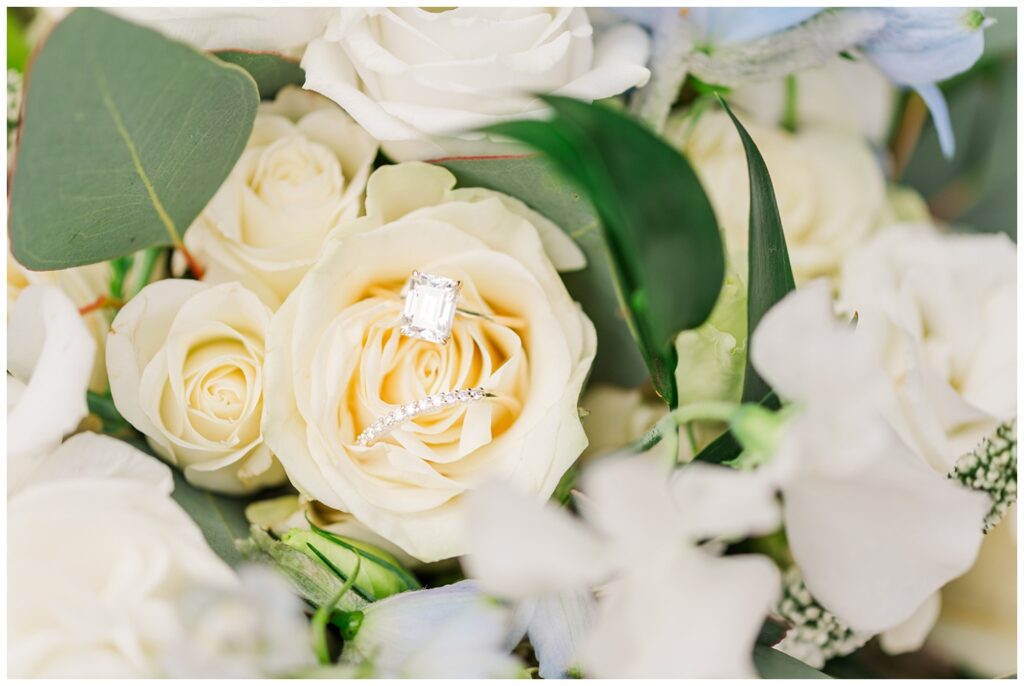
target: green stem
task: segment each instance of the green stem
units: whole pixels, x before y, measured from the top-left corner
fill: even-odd
[[[362,559],[357,556],[354,570],[338,592],[327,604],[323,605],[316,610],[311,621],[312,641],[314,651],[321,665],[327,665],[331,663],[327,640],[327,633],[326,629],[336,605],[353,586],[358,575]]]
[[[739,403],[723,401],[700,401],[685,405],[674,410],[663,417],[642,437],[629,446],[630,450],[634,452],[644,452],[652,448],[671,432],[676,432],[680,426],[699,420],[729,423],[741,407]]]
[[[782,128],[793,134],[797,129],[797,78],[795,74],[791,74],[785,78],[785,101],[783,114],[780,124]]]
[[[137,273],[132,296],[137,295],[149,282],[156,264],[158,258],[163,252],[163,248],[149,248],[142,252],[142,260]]]

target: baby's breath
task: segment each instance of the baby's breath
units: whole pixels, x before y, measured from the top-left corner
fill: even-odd
[[[969,488],[986,492],[992,499],[993,503],[983,522],[983,528],[986,534],[1001,520],[1011,506],[1016,502],[1017,488],[1016,420],[1013,419],[999,426],[993,436],[985,438],[975,449],[958,459],[948,477],[957,480]]]
[[[780,650],[816,668],[821,668],[829,659],[850,654],[865,644],[871,635],[856,632],[837,618],[814,599],[805,584],[798,568],[794,566],[785,571],[782,595],[776,609],[783,618],[793,625],[784,638],[776,647]]]

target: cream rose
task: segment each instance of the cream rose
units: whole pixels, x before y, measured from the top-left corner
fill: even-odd
[[[178,635],[177,603],[192,584],[231,585],[235,579],[229,568],[211,552],[197,526],[170,497],[174,482],[167,467],[124,442],[86,432],[72,437],[42,461],[30,480],[9,498],[7,511],[8,559],[8,676],[97,678],[149,677],[160,676],[160,654]]]
[[[261,430],[264,346],[272,312],[253,293],[236,283],[213,286],[194,281],[170,279],[148,285],[120,311],[113,323],[107,346],[107,363],[114,403],[126,420],[145,435],[152,449],[167,461],[182,468],[187,479],[200,487],[228,493],[244,493],[285,481],[284,473],[264,442]]]
[[[1004,521],[986,536],[977,560],[969,572],[946,586],[942,592],[942,609],[937,623],[928,640],[929,647],[980,676],[989,678],[1004,677],[1017,672],[1017,543],[1014,528],[1017,512],[1013,508]]]
[[[859,136],[824,129],[802,129],[797,135],[744,120],[745,126],[765,159],[774,187],[795,278],[799,283],[821,276],[834,277],[843,258],[866,240],[876,227],[885,208],[885,185],[881,170],[872,152]],[[737,265],[745,265],[748,234],[749,187],[746,157],[735,127],[724,112],[710,112],[702,115],[692,131],[689,117],[678,117],[669,123],[666,136],[680,147],[694,166],[712,204],[730,253]]]
[[[957,459],[974,448],[1002,422],[1016,417],[1016,248],[1005,235],[943,235],[929,224],[888,227],[843,264],[838,303],[846,312],[858,314],[857,333],[867,338],[884,363],[898,399],[890,420],[903,437],[940,473],[949,473]]]
[[[542,236],[563,255],[579,253],[571,241],[547,220],[510,197],[480,189],[452,190],[456,179],[443,168],[413,162],[379,169],[368,182],[367,217],[341,226],[328,241],[322,257],[273,318],[267,347],[264,433],[299,491],[333,508],[350,512],[369,528],[425,562],[465,553],[463,495],[484,478],[504,478],[542,498],[551,494],[562,475],[587,445],[577,412],[577,400],[596,348],[594,327],[567,292],[543,247]],[[463,288],[451,340],[443,346],[399,335],[396,324],[403,305],[399,292],[414,269],[462,280]],[[376,420],[400,406],[439,392],[480,385],[495,396],[417,417],[365,448],[357,444],[357,435]]]
[[[224,184],[185,235],[185,244],[207,270],[204,280],[213,283],[241,281],[274,307],[280,304],[314,262],[328,233],[341,221],[359,215],[366,181],[377,152],[376,142],[329,100],[294,87],[285,87],[273,102],[261,104],[248,145]]]
[[[462,7],[444,10],[409,8],[344,8],[331,19],[324,37],[310,43],[301,63],[307,74],[306,88],[320,92],[337,102],[379,141],[388,155],[397,160],[426,159],[451,154],[479,154],[496,151],[496,143],[473,130],[505,119],[541,116],[545,110],[535,93],[555,93],[589,101],[614,96],[647,81],[648,36],[641,28],[627,23],[611,28],[596,38],[585,8],[494,8]]]

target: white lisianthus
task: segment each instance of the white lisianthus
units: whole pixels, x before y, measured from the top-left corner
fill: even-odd
[[[898,402],[888,418],[906,442],[917,450],[935,470],[949,473],[958,458],[972,450],[1001,423],[1016,416],[1016,248],[1005,235],[945,235],[928,225],[906,225],[889,228],[844,263],[839,292],[840,304],[845,311],[858,314],[857,330],[883,362]]]
[[[47,457],[8,502],[8,671],[13,677],[152,677],[161,675],[160,654],[178,632],[177,605],[184,590],[197,583],[229,586],[235,579],[229,568],[211,552],[197,526],[170,497],[173,484],[170,469],[122,441],[90,433],[75,435]]]
[[[780,524],[772,485],[757,475],[694,463],[673,474],[659,458],[648,456],[610,457],[587,466],[581,484],[583,521],[504,484],[490,484],[471,495],[471,551],[463,563],[486,591],[520,601],[549,597],[552,593],[587,592],[598,585],[597,608],[590,627],[567,622],[561,635],[545,634],[543,638],[573,645],[584,676],[596,678],[738,678],[755,676],[751,653],[759,629],[779,591],[780,575],[773,562],[760,555],[716,556],[714,547],[701,544],[710,539],[768,533]]]
[[[233,493],[249,492],[285,481],[284,472],[263,440],[260,420],[264,402],[263,366],[266,335],[272,312],[254,294],[235,282],[213,286],[194,281],[171,279],[148,285],[120,311],[113,323],[107,346],[107,363],[114,402],[123,417],[146,436],[155,453],[182,469],[187,480],[209,490]]]
[[[400,161],[492,152],[503,148],[474,129],[505,120],[539,117],[547,110],[535,94],[552,93],[591,101],[616,95],[647,81],[648,38],[641,28],[623,23],[596,37],[585,8],[486,8],[464,7],[443,10],[408,8],[343,8],[333,16],[323,37],[310,43],[301,63],[307,74],[306,86],[335,100],[380,142],[387,155]]]
[[[261,104],[248,145],[223,185],[185,235],[185,244],[207,271],[203,281],[215,283],[239,280],[275,308],[281,303],[315,261],[329,232],[340,222],[360,214],[366,182],[377,151],[376,143],[333,103],[313,93],[291,86],[282,89],[273,102]]]
[[[521,665],[505,646],[510,620],[510,612],[482,594],[474,582],[462,581],[448,586],[400,593],[371,604],[363,610],[364,616],[356,636],[345,644],[339,664],[353,669],[351,676],[370,676],[377,678],[455,679],[460,678],[515,678],[523,674]]]
[[[820,276],[834,277],[843,259],[876,229],[885,205],[885,183],[879,164],[870,149],[859,136],[822,128],[806,128],[793,135],[781,129],[743,121],[764,159],[772,179],[796,283]],[[724,111],[705,112],[692,128],[690,117],[677,117],[669,122],[665,137],[682,149],[694,167],[711,202],[724,235],[728,252],[742,274],[746,272],[749,216],[749,180],[745,152],[734,125]]]
[[[109,330],[110,316],[105,308],[95,306],[100,297],[108,293],[110,276],[109,263],[101,263],[58,271],[38,272],[25,269],[8,252],[7,263],[7,295],[8,317],[13,310],[14,304],[23,291],[31,284],[45,284],[59,288],[79,310],[94,306],[92,310],[80,315],[97,345],[88,388],[99,393],[106,392],[107,380],[104,353],[106,336]]]
[[[845,625],[857,633],[875,634],[896,628],[911,620],[942,586],[971,567],[982,539],[982,523],[991,503],[984,493],[968,490],[932,469],[887,423],[895,402],[880,360],[859,326],[855,332],[847,319],[835,317],[828,284],[822,279],[790,293],[763,317],[751,341],[752,362],[759,373],[783,399],[798,406],[785,431],[773,461],[756,472],[777,482],[782,492],[787,540],[810,593]],[[914,621],[918,636],[891,637],[894,644],[910,645],[923,639],[928,627]]]
[[[315,664],[304,604],[281,575],[270,569],[256,566],[244,566],[239,571],[237,584],[194,585],[184,592],[177,604],[180,632],[162,649],[160,659],[164,675],[173,678],[250,678],[290,676]]]
[[[187,7],[170,8],[148,7],[104,8],[125,20],[152,28],[169,37],[205,50],[234,49],[260,51],[298,52],[311,40],[321,34],[332,11],[330,8],[295,8],[251,7],[247,8]]]
[[[336,509],[352,512],[363,524],[424,562],[454,556],[465,551],[462,495],[483,477],[502,477],[546,498],[587,443],[576,411],[580,390],[595,354],[595,328],[568,294],[544,247],[551,245],[558,265],[582,261],[578,248],[557,227],[513,198],[481,189],[452,190],[456,179],[441,167],[412,163],[378,169],[368,182],[367,217],[340,226],[326,244],[323,255],[274,317],[267,345],[264,433],[299,491]],[[400,291],[414,269],[463,281],[451,339],[445,346],[399,335]],[[396,426],[387,437],[363,447],[356,442],[361,432],[395,409],[438,393],[479,386],[495,396],[430,413]]]
[[[74,305],[63,292],[51,286],[35,285],[24,289],[16,300],[7,325],[7,427],[8,491],[14,491],[38,464],[38,460],[58,447],[64,436],[74,431],[87,413],[86,392],[93,364],[96,345]]]

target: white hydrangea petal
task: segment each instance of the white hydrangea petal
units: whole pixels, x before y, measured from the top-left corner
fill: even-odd
[[[467,522],[470,553],[463,560],[466,570],[486,589],[505,597],[520,598],[588,586],[601,580],[608,572],[608,565],[600,542],[595,535],[565,512],[518,492],[503,483],[493,483],[478,488],[467,495]]]
[[[877,633],[907,620],[928,596],[967,570],[975,560],[982,538],[981,523],[988,508],[988,498],[944,479],[917,458],[891,433],[890,447],[859,473],[846,473],[836,478],[824,474],[806,475],[784,486],[784,519],[791,550],[813,596],[854,630]]]
[[[12,405],[9,398],[7,421],[8,428],[7,445],[9,461],[20,460],[49,452],[59,444],[63,436],[73,431],[87,414],[86,392],[94,360],[96,344],[73,303],[59,289],[44,285],[33,285],[25,289],[15,303],[8,324],[7,370],[17,381],[17,401]]]
[[[716,558],[697,549],[679,557],[676,565],[638,569],[607,589],[600,599],[597,623],[584,647],[583,660],[584,675],[597,678],[753,678],[755,674],[752,658],[752,649],[763,621],[779,592],[780,576],[774,564],[763,556],[745,555]]]
[[[597,607],[593,594],[588,589],[547,594],[539,598],[536,602],[528,629],[530,643],[538,660],[540,677],[546,679],[564,678],[578,668],[581,645],[593,625]]]

